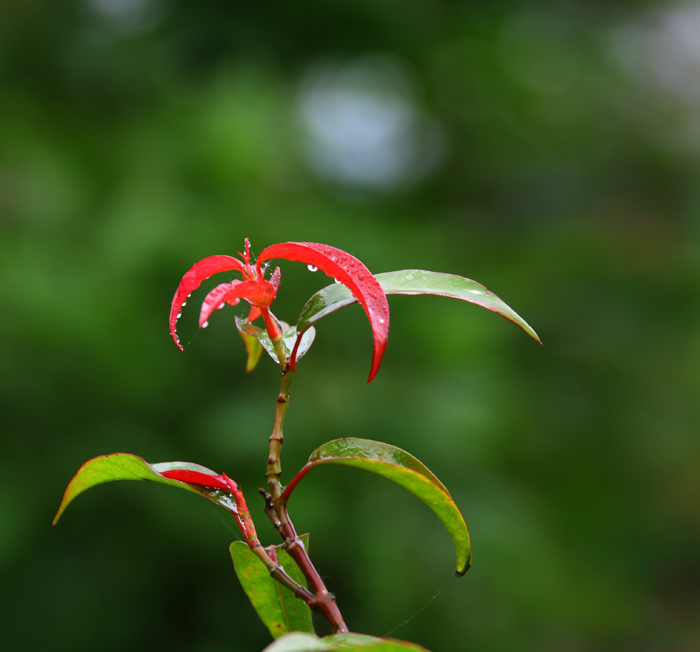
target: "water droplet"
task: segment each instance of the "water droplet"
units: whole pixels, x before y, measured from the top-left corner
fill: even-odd
[[[358,276],[358,280],[361,281],[363,281],[365,277],[363,276],[365,275],[359,274]]]
[[[176,317],[176,319],[179,319],[181,317],[182,313],[183,312],[179,312]]]
[[[209,323],[210,322],[206,321],[202,324],[201,328],[207,328],[209,324]]]
[[[337,284],[339,284],[342,282],[338,280],[339,279],[334,278],[334,282]]]
[[[186,306],[186,301],[182,303],[182,307]]]
[[[190,292],[187,296],[187,298],[191,297],[192,292],[191,294]]]
[[[218,307],[219,310],[224,308],[225,304],[226,303],[221,303]]]
[[[306,267],[312,272],[316,272],[318,268],[317,267],[310,264]]]

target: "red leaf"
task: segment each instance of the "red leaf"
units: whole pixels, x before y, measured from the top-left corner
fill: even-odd
[[[281,272],[279,267],[276,267],[273,273],[270,278],[270,283],[272,284],[276,291],[278,291],[280,285],[281,279]]]
[[[225,489],[230,491],[229,487],[221,476],[215,475],[214,476],[199,472],[185,469],[175,469],[161,472],[161,475],[167,478],[207,487]]]
[[[235,281],[229,284],[222,284],[213,289],[205,298],[202,304],[199,321],[200,328],[204,327],[213,311],[223,303],[228,303],[235,306],[242,297],[255,306],[264,308],[270,305],[274,298],[276,293],[274,286],[267,280],[255,279],[241,282]]]
[[[183,277],[172,301],[169,322],[171,336],[180,350],[183,350],[176,333],[176,324],[184,304],[188,296],[199,287],[202,282],[214,274],[220,272],[234,270],[244,273],[244,264],[239,260],[230,256],[222,255],[215,255],[206,258],[195,264]]]
[[[389,309],[385,294],[377,280],[362,262],[344,251],[323,244],[287,242],[270,246],[263,250],[257,258],[258,269],[262,261],[274,258],[281,258],[305,263],[321,269],[329,276],[339,281],[348,287],[366,312],[373,333],[374,347],[372,362],[368,383],[372,380],[378,371],[387,343],[389,327]]]

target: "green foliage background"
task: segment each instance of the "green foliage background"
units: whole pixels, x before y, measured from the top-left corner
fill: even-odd
[[[194,261],[215,253],[236,253],[249,236],[255,251],[284,240],[324,242],[348,250],[376,272],[412,267],[462,274],[486,284],[532,324],[545,342],[541,348],[511,324],[476,307],[431,297],[393,297],[390,344],[379,377],[367,387],[372,337],[357,305],[326,319],[294,382],[283,461],[287,480],[321,442],[346,435],[384,440],[414,453],[450,488],[472,532],[475,565],[393,635],[421,643],[435,652],[690,650],[700,649],[700,176],[699,17],[696,6],[652,1],[490,2],[364,0],[243,2],[163,0],[5,0],[0,9],[0,646],[6,650],[259,652],[270,639],[237,584],[227,551],[236,527],[198,497],[139,482],[99,486],[77,500],[54,531],[49,526],[66,484],[85,459],[108,452],[133,452],[152,462],[187,459],[226,473],[243,485],[266,542],[276,542],[257,503],[278,383],[277,370],[267,358],[246,377],[244,348],[234,329],[235,308],[216,314],[207,332],[196,334],[197,296],[181,318],[184,356],[167,336],[167,312],[178,280]],[[427,507],[391,483],[354,469],[318,468],[298,489],[290,508],[352,629],[382,636],[419,610],[452,577],[454,562],[449,538]],[[370,99],[389,95],[414,121],[386,147],[360,154],[352,179],[313,159],[314,119],[303,112],[313,70],[362,70]],[[329,280],[297,263],[284,263],[276,314],[293,323],[306,298]],[[400,172],[391,181],[366,173],[389,150]],[[367,128],[384,124],[359,110],[342,94],[333,97]],[[331,141],[348,126],[326,105]]]

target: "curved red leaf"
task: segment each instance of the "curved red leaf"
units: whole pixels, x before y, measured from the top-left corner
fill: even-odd
[[[160,474],[165,477],[171,479],[185,482],[211,488],[217,488],[230,490],[228,485],[221,476],[215,475],[214,476],[199,472],[185,469],[172,469],[174,470],[162,471]]]
[[[169,322],[171,336],[179,349],[183,350],[176,333],[177,320],[181,313],[181,309],[189,295],[200,286],[202,282],[214,274],[220,272],[234,270],[244,273],[244,264],[238,259],[225,255],[214,255],[197,262],[183,277],[180,283],[172,301]]]
[[[235,306],[242,297],[259,308],[264,308],[270,305],[274,298],[276,293],[274,286],[268,281],[260,279],[255,279],[242,282],[238,281],[222,284],[213,289],[205,298],[202,304],[199,321],[200,328],[204,327],[213,311],[220,307],[224,302]]]
[[[257,262],[258,268],[264,260],[276,258],[298,261],[317,267],[349,288],[367,314],[373,334],[374,348],[371,368],[368,381],[372,381],[378,370],[387,344],[389,327],[389,306],[384,292],[376,279],[362,262],[344,251],[324,244],[287,242],[270,246],[263,250],[258,257]]]

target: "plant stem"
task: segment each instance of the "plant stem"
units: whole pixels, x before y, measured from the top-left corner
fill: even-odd
[[[282,444],[284,439],[283,434],[283,427],[284,421],[289,404],[289,389],[294,373],[290,370],[284,373],[280,391],[277,401],[273,431],[269,439],[269,451],[267,471],[268,490],[274,505],[279,498],[283,489],[281,483],[281,462],[280,457]]]
[[[278,398],[272,434],[269,439],[269,452],[267,470],[268,491],[260,490],[266,500],[265,511],[275,527],[283,538],[286,550],[299,566],[310,585],[312,594],[311,600],[297,593],[304,600],[313,608],[323,614],[333,629],[335,633],[345,633],[349,631],[337,606],[334,595],[328,591],[320,575],[311,561],[303,543],[299,538],[287,512],[286,501],[280,499],[284,489],[281,483],[281,449],[283,441],[283,424],[289,404],[289,390],[294,373],[292,368],[283,373],[282,384]]]
[[[287,512],[286,502],[279,501],[277,507],[286,548],[288,553],[297,563],[311,586],[314,597],[314,601],[309,605],[323,614],[336,633],[345,633],[349,631],[338,607],[334,595],[328,591],[319,573],[311,561],[303,542],[298,536]]]
[[[224,473],[222,477],[228,486],[238,509],[232,513],[250,550],[263,562],[272,577],[292,591],[294,595],[310,603],[315,598],[306,588],[298,583],[288,575],[284,569],[278,562],[273,548],[272,554],[263,548],[260,542],[243,494],[236,483]]]

